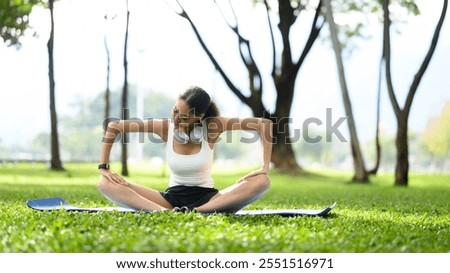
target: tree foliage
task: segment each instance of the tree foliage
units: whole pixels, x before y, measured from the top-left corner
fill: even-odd
[[[2,0],[0,3],[0,36],[8,47],[13,45],[20,46],[20,38],[25,35],[26,30],[29,29],[29,20],[30,14],[32,10],[35,5],[40,3],[42,1],[36,0]]]

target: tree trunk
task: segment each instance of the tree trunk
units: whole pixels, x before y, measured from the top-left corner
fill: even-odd
[[[50,168],[53,170],[64,170],[60,157],[59,148],[58,134],[57,125],[57,118],[55,92],[54,67],[53,51],[54,43],[54,27],[53,4],[53,0],[49,0],[48,4],[49,6],[51,21],[51,27],[50,36],[47,44],[49,63],[49,74],[50,102],[50,108],[51,130],[51,157]]]
[[[338,72],[344,105],[346,114],[348,118],[347,122],[349,127],[351,147],[351,151],[353,159],[354,169],[355,175],[354,173],[353,181],[358,182],[369,182],[368,175],[367,170],[366,170],[357,134],[351,102],[348,92],[345,75],[344,66],[342,61],[341,50],[340,44],[338,39],[336,27],[334,21],[330,0],[323,0],[326,8],[326,18],[328,22],[330,29],[330,33],[335,54],[336,62],[338,68]]]
[[[106,53],[107,63],[107,70],[106,85],[106,89],[104,97],[105,108],[104,109],[104,120],[107,120],[110,115],[110,62],[110,54],[107,39],[107,35],[105,30],[104,43]]]
[[[395,179],[395,186],[407,186],[408,184],[409,161],[408,156],[409,153],[408,148],[408,138],[407,134],[408,130],[407,116],[406,116],[403,111],[398,120],[398,127],[396,137],[396,148],[397,152],[396,156]]]
[[[129,119],[128,98],[128,72],[127,51],[128,39],[129,21],[130,13],[128,7],[128,0],[126,2],[127,13],[126,22],[126,27],[124,47],[124,57],[123,61],[124,71],[124,81],[121,100],[122,102],[122,119],[126,120]],[[122,138],[122,153],[121,157],[122,169],[121,174],[124,176],[128,176],[129,174],[127,162],[128,155],[127,151],[128,137],[128,133],[123,133]]]
[[[297,162],[292,145],[295,141],[291,138],[290,131],[290,124],[291,120],[289,117],[292,101],[289,96],[285,95],[277,95],[276,108],[273,114],[267,111],[262,103],[261,99],[253,99],[249,101],[247,105],[252,109],[253,116],[266,118],[271,120],[274,122],[273,131],[273,145],[271,161],[276,169],[282,172],[297,174],[303,170]],[[283,94],[293,94],[294,81],[290,81],[290,83],[286,83],[287,81],[279,82],[277,90],[282,90]]]
[[[379,136],[380,130],[380,117],[381,91],[382,73],[382,69],[384,58],[385,58],[384,49],[383,50],[382,56],[380,59],[379,69],[378,80],[377,101],[376,120],[376,125],[375,142],[376,154],[375,165],[373,169],[367,172],[370,174],[376,175],[379,169],[379,168],[381,161],[381,146]]]
[[[292,148],[292,145],[285,142],[280,141],[276,141],[272,150],[272,155],[271,159],[273,164],[275,165],[277,170],[286,173],[290,173],[297,174],[302,172],[303,170],[297,163],[294,152]],[[284,133],[274,132],[275,139],[283,139],[289,136]]]
[[[292,98],[294,91],[295,81],[295,77],[293,78],[284,78],[284,81],[276,81],[277,96],[274,113],[270,117],[274,123],[273,129],[274,141],[274,147],[272,151],[272,162],[277,169],[283,172],[292,173],[301,173],[303,170],[297,162],[292,144],[299,140],[297,135],[295,140],[291,136],[291,121],[290,114],[292,106]]]

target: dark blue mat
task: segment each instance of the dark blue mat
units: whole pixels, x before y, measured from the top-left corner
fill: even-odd
[[[30,208],[41,211],[63,210],[75,212],[92,212],[109,211],[130,212],[135,213],[139,212],[148,213],[158,213],[158,211],[141,211],[130,209],[118,207],[87,208],[81,207],[76,207],[71,205],[67,202],[61,198],[57,197],[51,198],[45,198],[41,199],[27,200],[27,204]],[[323,209],[316,210],[304,209],[281,209],[265,210],[242,210],[232,214],[238,216],[249,215],[278,215],[286,217],[295,216],[325,216],[337,205],[335,203]]]

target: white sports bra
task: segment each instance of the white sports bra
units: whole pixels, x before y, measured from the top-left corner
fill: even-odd
[[[181,185],[188,186],[196,186],[208,188],[215,187],[211,175],[211,170],[213,159],[213,149],[211,149],[207,141],[207,127],[205,123],[203,125],[203,137],[201,143],[201,148],[198,153],[186,155],[176,153],[173,148],[174,134],[174,125],[171,120],[168,130],[168,139],[166,145],[166,155],[168,166],[170,170],[169,187]]]

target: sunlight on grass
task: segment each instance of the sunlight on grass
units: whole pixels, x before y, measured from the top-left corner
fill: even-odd
[[[170,212],[154,214],[106,212],[98,213],[39,212],[29,209],[24,202],[29,199],[60,196],[72,204],[79,206],[113,206],[96,190],[96,183],[99,177],[95,164],[66,164],[67,172],[50,172],[47,166],[40,164],[21,164],[0,167],[0,230],[0,252],[320,252],[450,252],[450,213],[450,174],[411,174],[410,185],[406,188],[393,186],[391,174],[374,176],[369,186],[350,183],[351,173],[331,171],[314,171],[310,175],[297,177],[271,173],[271,189],[262,199],[249,206],[248,209],[279,208],[322,208],[336,201],[338,205],[327,218],[307,217],[284,218],[277,216],[270,217],[252,216],[239,217],[222,215],[176,214]],[[130,167],[130,180],[161,190],[167,188],[167,172],[159,168],[151,170],[145,165]],[[232,184],[249,169],[214,172],[213,177],[218,189]],[[119,165],[113,165],[114,170],[120,170]]]

